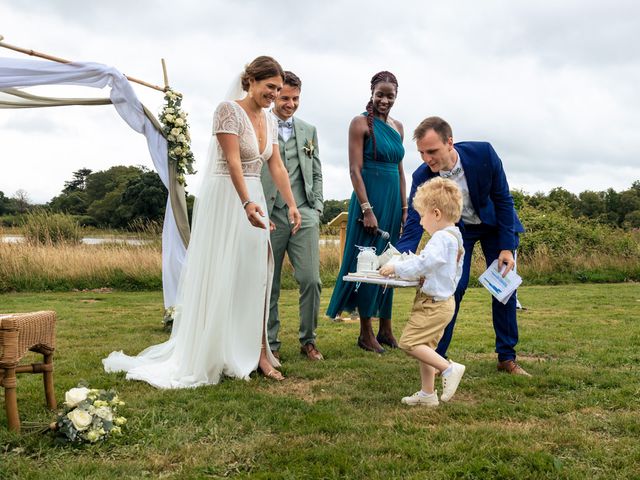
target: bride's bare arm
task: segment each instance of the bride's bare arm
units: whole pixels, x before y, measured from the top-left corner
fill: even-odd
[[[289,208],[289,219],[293,226],[292,233],[295,233],[300,227],[301,221],[301,217],[296,205],[291,188],[288,172],[284,166],[281,158],[279,149],[276,144],[274,144],[273,153],[268,162],[268,167],[272,178],[276,186]]]
[[[233,134],[225,133],[217,133],[217,139],[223,151],[227,162],[231,180],[242,204],[250,200],[243,174],[240,155],[238,136]],[[249,222],[256,227],[266,229],[265,221],[263,221],[264,213],[258,204],[254,203],[250,203],[246,205],[245,209]]]

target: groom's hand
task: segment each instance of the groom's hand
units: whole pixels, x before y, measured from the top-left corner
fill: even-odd
[[[291,226],[292,230],[292,234],[295,234],[299,229],[301,225],[301,215],[297,207],[289,207],[289,219]]]

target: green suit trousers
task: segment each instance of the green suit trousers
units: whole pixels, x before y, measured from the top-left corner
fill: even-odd
[[[288,219],[288,207],[279,208],[274,206],[270,219],[276,224],[276,229],[271,232],[271,242],[275,263],[273,282],[270,300],[270,307],[268,323],[268,339],[271,350],[278,351],[281,343],[278,337],[280,326],[278,303],[280,292],[282,265],[286,251],[294,270],[294,276],[299,286],[299,339],[302,346],[308,343],[315,343],[317,323],[319,313],[321,286],[319,270],[319,212],[305,204],[298,207],[302,218],[301,227],[295,235],[291,235],[291,226]]]

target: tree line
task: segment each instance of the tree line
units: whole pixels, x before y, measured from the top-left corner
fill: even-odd
[[[62,191],[45,205],[34,205],[30,203],[25,192],[19,191],[9,199],[0,191],[0,215],[5,225],[19,224],[21,215],[38,208],[73,215],[82,226],[89,226],[124,229],[137,225],[163,221],[167,197],[167,191],[157,173],[140,166],[115,166],[106,170],[94,172],[86,167],[73,172],[71,180],[65,182]]]
[[[10,198],[0,191],[0,218],[3,224],[8,226],[18,224],[21,216],[35,208],[44,208],[51,211],[74,215],[81,225],[124,229],[150,222],[163,222],[167,197],[167,191],[157,173],[140,166],[115,166],[106,170],[94,172],[86,167],[73,172],[71,179],[65,182],[62,191],[46,205],[32,205],[25,190],[19,190]],[[640,229],[640,180],[635,180],[629,189],[618,192],[611,188],[605,191],[586,190],[576,195],[561,187],[554,188],[548,193],[529,194],[518,190],[512,192],[517,210],[527,206],[540,211],[554,211],[577,219],[586,218],[608,226],[629,229]],[[324,225],[350,207],[348,200],[326,200],[321,221]],[[190,215],[194,199],[193,195],[187,195],[187,202]]]

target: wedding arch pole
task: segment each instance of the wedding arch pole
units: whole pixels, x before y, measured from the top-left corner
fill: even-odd
[[[161,58],[161,62],[163,73],[163,77],[165,86],[165,90],[168,90],[169,88],[169,83],[167,70],[166,63],[164,58]]]
[[[3,41],[4,37],[0,34],[0,47],[6,48],[12,50],[29,55],[65,64],[72,63],[72,61],[51,55],[23,48],[8,44]],[[167,87],[161,87],[127,75],[124,76],[130,81],[162,92],[166,91]]]

